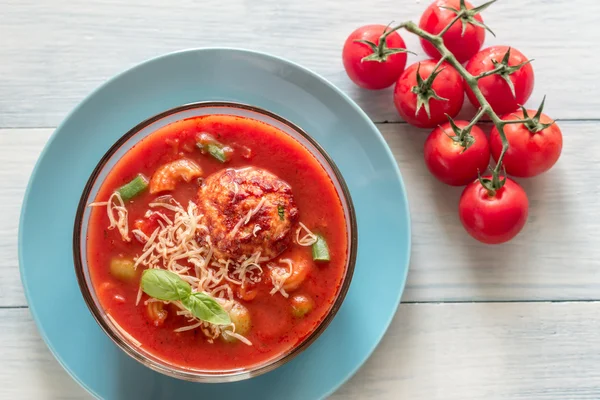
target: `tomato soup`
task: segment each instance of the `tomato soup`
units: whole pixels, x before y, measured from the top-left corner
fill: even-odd
[[[211,115],[185,119],[158,129],[127,151],[112,169],[102,184],[93,203],[87,233],[87,256],[91,280],[102,307],[110,319],[133,344],[172,365],[203,371],[226,371],[260,365],[289,352],[314,331],[328,314],[340,291],[347,267],[349,242],[344,210],[336,188],[324,167],[300,142],[275,127],[253,119],[227,115]]]

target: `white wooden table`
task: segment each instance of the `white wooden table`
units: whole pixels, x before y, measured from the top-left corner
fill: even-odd
[[[378,125],[396,157],[407,185],[413,224],[413,243],[411,268],[402,306],[381,345],[362,369],[334,395],[334,399],[524,399],[600,399],[600,211],[600,89],[597,69],[600,35],[600,2],[593,0],[500,0],[483,16],[498,36],[485,42],[513,45],[535,61],[536,87],[529,105],[536,106],[547,93],[547,113],[558,120],[564,135],[564,155],[552,171],[534,180],[520,180],[530,196],[531,214],[524,232],[510,244],[496,247],[482,246],[464,234],[457,216],[458,189],[443,186],[430,177],[422,161],[422,147],[426,134],[401,122],[392,105],[390,90],[369,94],[351,85],[341,66],[341,47],[348,33],[361,24],[417,19],[429,1],[423,0],[287,0],[183,0],[173,3],[160,0],[0,0],[0,319],[0,398],[57,399],[89,397],[61,368],[44,345],[29,314],[19,278],[17,254],[18,216],[27,179],[41,150],[54,128],[85,95],[111,76],[150,57],[184,48],[207,46],[247,47],[283,56],[317,71],[352,96]],[[415,38],[403,33],[413,50],[421,51]]]

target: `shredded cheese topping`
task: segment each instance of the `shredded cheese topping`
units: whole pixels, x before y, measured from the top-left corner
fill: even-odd
[[[251,346],[252,344],[248,339],[241,335],[234,332],[235,331],[229,330],[223,330],[222,333],[225,336],[227,336],[235,338],[248,345]]]
[[[89,205],[90,207],[99,206],[107,206],[107,213],[110,223],[108,229],[111,230],[117,228],[123,240],[129,242],[131,239],[129,235],[128,222],[128,212],[119,193],[115,191],[109,198],[107,202],[96,202]]]
[[[237,232],[240,228],[241,226],[246,225],[248,224],[252,217],[258,213],[264,204],[266,200],[267,199],[263,197],[254,209],[249,210],[246,216],[240,219],[229,234],[233,238]]]
[[[232,308],[235,302],[231,284],[243,287],[248,281],[255,283],[261,281],[262,269],[258,262],[262,261],[259,253],[238,262],[230,260],[213,260],[213,246],[207,228],[203,223],[203,216],[194,202],[190,201],[185,208],[173,198],[167,198],[149,204],[150,209],[145,216],[157,215],[159,227],[155,229],[149,237],[137,229],[134,234],[145,243],[141,254],[134,259],[136,268],[140,265],[147,268],[163,268],[175,273],[190,284],[195,292],[204,292],[217,299],[227,312]],[[235,333],[235,327],[214,325],[197,319],[179,302],[173,302],[180,310],[177,314],[185,317],[189,324],[174,330],[178,333],[199,328],[210,343],[223,334],[235,337],[249,345],[253,345],[247,338]],[[161,210],[175,213],[171,218]],[[141,298],[141,290],[138,295],[137,304]]]
[[[265,271],[260,264],[268,260],[260,252],[234,260],[230,259],[217,259],[213,257],[213,247],[208,229],[203,222],[203,216],[194,202],[189,201],[186,208],[170,196],[161,196],[151,203],[144,217],[156,216],[155,220],[158,226],[150,235],[140,229],[135,229],[131,232],[137,240],[144,244],[141,253],[134,258],[134,267],[165,269],[177,274],[192,286],[192,292],[203,292],[215,298],[226,311],[230,312],[236,303],[233,290],[236,287],[244,288],[249,284],[261,283]],[[179,301],[168,302],[162,301],[166,304],[172,303],[179,309],[176,314],[186,319],[187,325],[177,328],[174,332],[182,332],[199,329],[210,343],[221,336],[235,338],[248,345],[253,345],[249,340],[235,331],[235,325],[216,325],[196,319]],[[121,197],[118,192],[114,192],[106,202],[95,202],[89,206],[106,206],[111,229],[117,228],[123,240],[129,242],[128,212]],[[286,258],[278,261],[284,265],[268,264],[268,270],[273,287],[269,294],[274,295],[278,293],[287,298],[288,294],[284,288],[287,280],[292,276],[294,269],[292,260]],[[311,246],[318,238],[301,222],[296,232],[296,242],[303,246]],[[266,199],[262,198],[256,206],[240,219],[229,235],[235,236],[240,227],[248,224],[264,205]],[[135,344],[139,346],[139,342],[128,334],[109,316],[111,321],[119,331]],[[134,304],[139,305],[143,293],[140,286]],[[256,223],[251,234],[255,235],[262,228]],[[149,298],[143,304],[147,305],[161,300]]]
[[[279,291],[285,298],[289,297],[288,293],[283,288],[288,278],[292,276],[293,270],[293,265],[291,259],[282,259],[278,262],[288,265],[288,269],[283,268],[278,266],[271,266],[271,280],[273,285],[273,289],[269,292],[272,296]]]
[[[311,246],[317,242],[317,236],[313,233],[301,222],[299,222],[299,226],[296,231],[296,241],[298,245],[305,246]],[[304,232],[303,237],[299,236]]]

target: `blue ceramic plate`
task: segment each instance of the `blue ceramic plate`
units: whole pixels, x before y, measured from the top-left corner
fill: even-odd
[[[261,53],[232,49],[198,49],[171,54],[148,61],[112,79],[89,96],[67,117],[48,142],[35,168],[24,199],[19,232],[19,256],[22,280],[31,311],[43,338],[57,359],[76,381],[98,398],[122,399],[205,398],[316,399],[329,395],[358,370],[379,342],[389,325],[399,303],[407,274],[410,250],[410,220],[405,190],[395,161],[378,130],[360,108],[334,86],[314,73],[288,61]],[[269,373],[246,381],[222,384],[204,384],[185,382],[164,376],[141,365],[122,352],[100,329],[84,303],[74,274],[72,240],[75,213],[82,191],[94,167],[113,143],[138,123],[163,111],[188,103],[213,100],[232,101],[262,107],[298,125],[320,143],[338,166],[348,185],[354,202],[359,230],[358,258],[352,283],[342,307],[326,331],[305,351],[292,361]]]

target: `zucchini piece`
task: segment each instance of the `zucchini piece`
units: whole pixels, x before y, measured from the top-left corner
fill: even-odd
[[[314,261],[319,262],[326,262],[330,261],[330,255],[328,246],[323,236],[318,234],[317,235],[317,240],[312,246],[312,256]]]
[[[117,189],[117,192],[121,195],[122,200],[126,201],[131,199],[135,197],[147,189],[149,182],[147,178],[143,174],[139,174],[128,183],[124,185]]]
[[[224,150],[223,147],[221,147],[215,144],[210,143],[206,146],[208,153],[221,163],[225,163],[228,159],[227,155]]]

